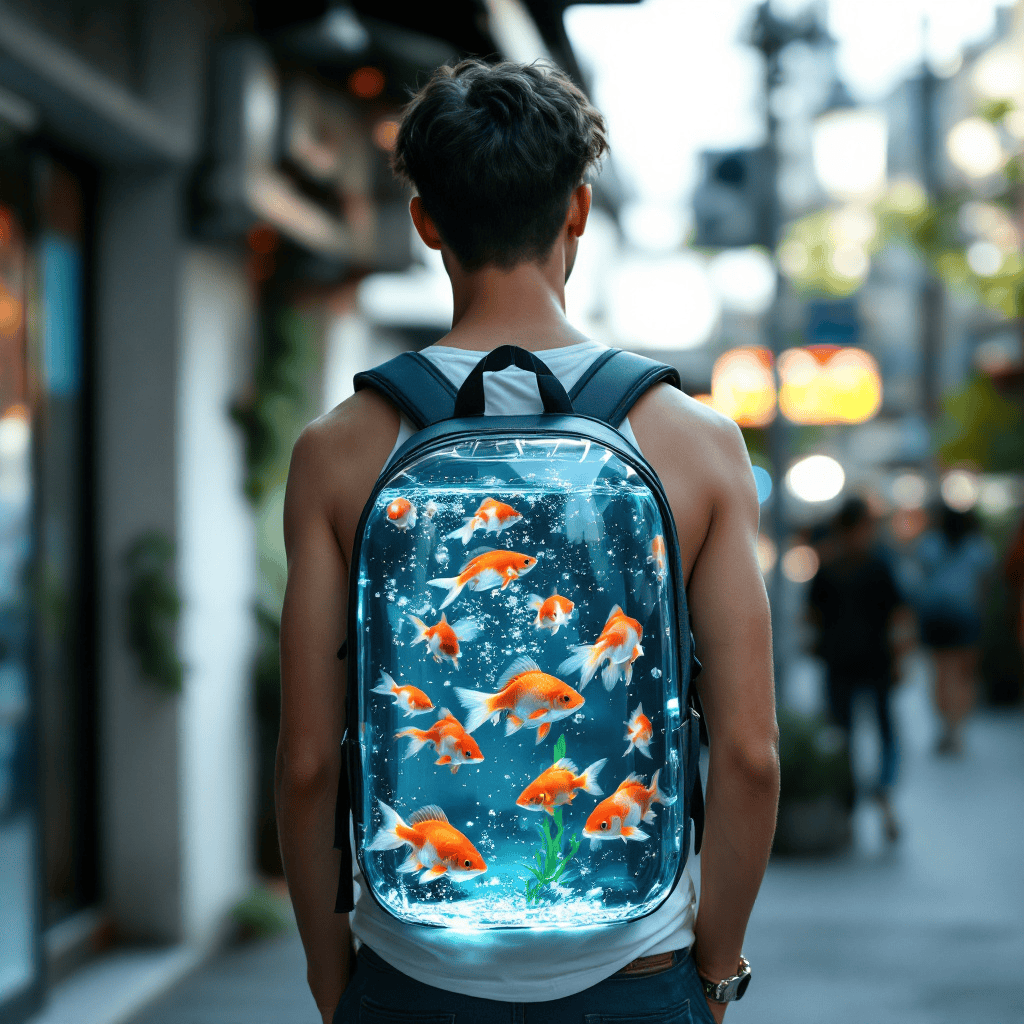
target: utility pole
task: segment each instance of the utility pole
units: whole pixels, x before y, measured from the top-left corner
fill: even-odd
[[[816,43],[824,39],[824,32],[813,16],[793,21],[777,17],[766,0],[757,7],[748,42],[764,56],[764,90],[766,135],[764,168],[767,180],[765,189],[764,243],[774,257],[781,239],[782,212],[778,191],[779,147],[778,143],[779,123],[771,102],[773,93],[782,80],[780,55],[790,43],[797,41]],[[783,607],[783,580],[781,564],[788,533],[783,476],[789,457],[789,427],[778,410],[767,431],[769,455],[773,471],[773,494],[769,535],[777,553],[776,565],[768,581],[768,589],[772,618],[774,675],[777,696],[784,685],[787,656],[783,639],[787,624]],[[771,351],[775,365],[783,346],[781,314],[782,297],[786,281],[775,261],[776,283],[775,300],[763,320],[764,345]]]

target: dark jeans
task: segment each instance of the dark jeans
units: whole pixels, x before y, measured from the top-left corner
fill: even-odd
[[[890,704],[892,685],[888,676],[871,679],[845,677],[830,671],[828,681],[828,696],[832,720],[845,733],[849,748],[852,729],[852,713],[854,697],[857,692],[866,692],[872,697],[881,741],[881,762],[878,783],[879,790],[890,790],[895,781],[898,767],[898,749],[892,723]]]
[[[693,962],[687,951],[677,952],[675,965],[662,973],[645,976],[615,975],[575,995],[546,1002],[513,1003],[488,1000],[452,993],[418,982],[397,971],[364,945],[360,950],[354,974],[334,1016],[334,1024],[632,1024],[714,1024]]]

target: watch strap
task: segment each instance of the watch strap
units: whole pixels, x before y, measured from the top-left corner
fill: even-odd
[[[739,1000],[745,993],[750,981],[751,975],[750,963],[741,956],[738,974],[718,981],[711,980],[699,974],[706,999],[713,1002],[724,1003]]]

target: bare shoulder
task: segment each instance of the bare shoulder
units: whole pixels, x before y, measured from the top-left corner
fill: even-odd
[[[399,415],[392,405],[374,391],[365,388],[308,425],[297,440],[292,453],[286,504],[286,539],[290,520],[310,514],[327,517],[347,558],[359,516],[398,436],[400,423]]]
[[[668,385],[658,385],[645,394],[630,411],[629,420],[644,456],[659,475],[672,508],[687,576],[702,546],[714,515],[738,509],[757,515],[756,492],[749,459],[741,431],[733,421]]]

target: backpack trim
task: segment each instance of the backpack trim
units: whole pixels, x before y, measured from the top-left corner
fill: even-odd
[[[699,853],[704,823],[703,794],[699,769],[699,715],[695,708],[694,669],[700,665],[695,658],[674,517],[659,477],[644,457],[609,424],[590,417],[546,414],[533,416],[475,417],[438,423],[405,443],[378,478],[359,519],[350,566],[358,566],[366,524],[380,490],[416,459],[450,443],[493,434],[563,434],[605,445],[632,464],[654,497],[665,523],[667,554],[674,581],[675,617],[677,623],[679,670],[687,689],[680,688],[681,718],[680,731],[686,733],[689,757],[685,773],[694,781],[690,793],[684,793],[684,823],[683,848],[686,852],[678,870],[673,890],[688,859],[691,833]],[[359,660],[350,656],[346,665],[346,728],[341,743],[341,765],[335,819],[335,845],[341,855],[335,913],[347,913],[354,909],[352,855],[348,826],[350,815],[363,820],[362,787],[355,785],[362,772],[360,744],[354,728],[358,720]],[[350,572],[348,615],[348,636],[357,636],[358,580]],[[370,885],[365,887],[373,900],[379,902]]]
[[[417,352],[406,352],[372,369],[356,374],[354,378],[354,388],[356,392],[368,387],[373,388],[395,405],[417,430],[452,417],[455,406],[456,390],[450,380],[428,359]]]

